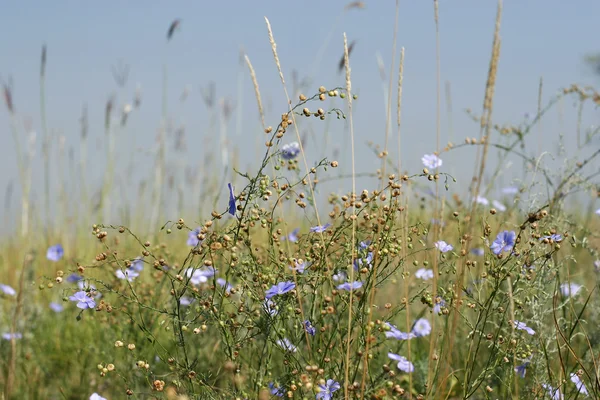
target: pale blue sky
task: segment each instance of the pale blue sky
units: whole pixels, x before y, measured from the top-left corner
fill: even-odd
[[[0,18],[4,33],[0,46],[0,78],[14,81],[14,101],[20,121],[30,116],[34,130],[39,132],[39,60],[42,43],[48,46],[47,85],[49,130],[65,136],[67,145],[79,153],[79,119],[83,103],[88,105],[90,121],[90,164],[96,163],[100,169],[89,180],[100,183],[104,161],[103,134],[104,107],[109,95],[116,93],[120,102],[130,101],[139,83],[143,94],[141,110],[131,115],[128,131],[119,140],[119,156],[127,158],[134,149],[151,147],[160,121],[162,64],[168,61],[169,115],[175,125],[185,124],[189,164],[202,164],[209,117],[198,89],[215,80],[218,98],[226,97],[239,104],[237,84],[239,48],[243,47],[254,64],[265,104],[270,104],[267,123],[275,125],[286,104],[274,63],[263,17],[267,16],[272,24],[283,69],[290,84],[292,68],[300,72],[300,77],[316,76],[313,87],[343,85],[343,76],[337,74],[337,64],[342,53],[342,33],[346,32],[350,40],[358,39],[351,60],[354,90],[361,95],[354,112],[360,171],[372,171],[377,161],[363,143],[370,139],[383,144],[385,109],[376,55],[379,51],[389,70],[395,7],[394,1],[366,1],[366,8],[341,14],[346,1],[262,2],[145,1],[111,2],[72,1],[5,2]],[[600,3],[596,0],[563,1],[505,0],[501,31],[502,45],[495,99],[494,120],[500,123],[521,122],[525,113],[536,111],[539,78],[543,75],[545,99],[571,83],[598,84],[598,79],[586,68],[582,57],[600,49],[596,38]],[[461,142],[465,136],[478,136],[478,128],[462,111],[468,107],[480,111],[489,62],[497,2],[489,0],[440,0],[441,80],[452,84],[454,142]],[[400,1],[398,45],[406,48],[403,107],[403,146],[404,166],[415,172],[421,169],[420,156],[435,149],[436,77],[433,1],[427,0]],[[253,91],[248,75],[244,70],[242,105],[244,125],[235,141],[242,149],[253,149],[241,158],[249,163],[264,135],[260,134]],[[13,142],[10,135],[8,115],[3,105],[0,115],[0,129],[6,141],[0,152],[0,186],[2,192],[10,180],[18,182]],[[444,164],[454,171],[470,171],[475,152],[470,150],[449,155]],[[331,142],[339,143],[346,132],[344,123],[333,121],[326,127],[316,121],[309,125],[320,136],[329,128]],[[122,60],[130,66],[129,81],[124,91],[119,91],[111,75],[111,66]],[[572,101],[564,102],[566,135],[574,135],[575,119]],[[557,112],[544,125],[547,149],[556,141]],[[134,161],[146,178],[152,170],[152,157],[139,153]],[[182,18],[181,27],[167,47],[165,33],[173,18]],[[312,145],[309,163],[332,152]],[[443,103],[442,144],[448,140],[448,121]],[[587,111],[584,124],[598,124],[597,111]],[[324,42],[329,44],[319,64],[315,65],[316,56]],[[187,85],[192,91],[183,105],[178,98]],[[36,161],[36,184],[40,184],[42,162]],[[230,134],[235,135],[235,114],[230,124]],[[37,196],[43,194],[39,186],[33,189]]]

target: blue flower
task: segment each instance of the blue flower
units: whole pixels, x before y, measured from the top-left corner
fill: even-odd
[[[225,287],[225,292],[228,293],[230,292],[233,287],[232,285],[228,283],[225,279],[221,278],[217,278],[216,281],[217,284],[222,287]]]
[[[78,302],[77,303],[77,307],[81,309],[83,309],[94,308],[96,304],[94,300],[90,297],[88,295],[85,291],[80,291],[78,292],[77,292],[73,295],[69,297],[69,300]]]
[[[493,200],[492,203],[496,210],[502,212],[506,211],[506,206],[502,203],[496,200]]]
[[[290,233],[286,236],[288,237],[284,236],[281,239],[282,241],[289,240],[289,241],[294,243],[298,242],[298,236],[299,228],[296,228]]]
[[[194,298],[184,296],[179,299],[179,304],[183,306],[188,306],[192,304],[194,300]]]
[[[453,250],[453,246],[449,244],[442,240],[435,242],[435,247],[440,251],[443,253]]]
[[[514,320],[514,325],[515,329],[522,330],[526,331],[529,335],[535,335],[536,332],[533,329],[529,327],[524,323],[516,320]]]
[[[331,224],[329,223],[324,224],[326,225],[319,226],[315,226],[310,228],[310,232],[320,233],[324,232],[327,228],[331,226]]]
[[[355,281],[353,282],[348,282],[338,285],[337,288],[339,290],[344,290],[349,291],[361,288],[363,284],[363,282],[361,281]]]
[[[2,338],[6,340],[19,339],[23,338],[21,333],[4,333],[3,335],[2,333]]]
[[[430,155],[426,154],[421,159],[424,166],[431,169],[435,169],[442,166],[442,161],[438,156],[434,154],[430,154]]]
[[[311,336],[315,336],[316,332],[316,329],[314,328],[309,320],[305,320],[307,321],[304,321],[304,327],[305,331],[311,335]]]
[[[279,397],[284,397],[284,393],[285,393],[284,389],[280,387],[275,387],[275,384],[272,382],[271,381],[268,385],[271,395],[273,395]]]
[[[526,369],[529,365],[530,364],[529,362],[525,362],[525,363],[514,368],[514,370],[517,374],[519,376],[522,378],[525,378],[526,373]]]
[[[268,314],[272,317],[276,316],[278,314],[278,310],[275,304],[272,300],[266,299],[263,305],[263,308],[267,314]]]
[[[308,263],[303,261],[304,262],[295,261],[294,264],[296,266],[292,267],[288,267],[293,271],[295,271],[298,273],[302,274],[304,271],[309,265]]]
[[[94,393],[90,396],[89,400],[107,400],[107,399],[101,396],[96,393]]]
[[[200,228],[199,227],[193,230],[191,230],[188,234],[187,245],[195,247],[196,246],[201,242],[198,238],[198,236],[200,232]]]
[[[16,291],[11,286],[3,284],[0,284],[0,291],[7,295],[11,296],[15,296],[16,295]]]
[[[577,374],[573,373],[570,374],[570,379],[575,385],[579,393],[581,393],[586,396],[590,395],[589,394],[588,391],[583,382]]]
[[[520,190],[516,187],[510,186],[502,189],[502,193],[504,194],[513,195],[517,194],[519,191]]]
[[[428,280],[433,278],[434,276],[433,270],[429,269],[421,268],[415,272],[415,277],[419,279]]]
[[[228,182],[229,194],[229,198],[228,211],[231,215],[235,216],[236,208],[236,201],[234,193],[234,189],[230,182],[229,184]]]
[[[51,302],[49,306],[54,312],[59,313],[63,311],[63,306],[60,304],[55,302]]]
[[[596,210],[595,213],[598,215],[600,215],[600,208]]]
[[[558,234],[553,234],[551,235],[544,236],[539,239],[541,241],[547,239],[550,241],[560,243],[563,239],[562,235]]]
[[[72,283],[76,283],[84,279],[79,275],[75,273],[71,273],[66,279],[67,282]]]
[[[557,387],[556,389],[551,386],[547,384],[543,383],[541,386],[545,389],[552,400],[563,400],[564,396],[560,393],[559,389]]]
[[[477,195],[474,201],[478,203],[478,204],[485,205],[489,205],[489,200],[486,198],[479,195]]]
[[[300,146],[298,142],[291,142],[293,143],[286,144],[282,146],[281,151],[281,156],[286,160],[291,160],[297,157],[300,152]]]
[[[430,334],[432,329],[430,324],[428,320],[423,318],[419,318],[415,323],[412,329],[412,332],[416,335],[414,336],[421,337],[426,336]]]
[[[385,324],[388,328],[389,326],[389,331],[386,331],[385,334],[386,338],[392,338],[398,340],[409,340],[416,337],[416,336],[413,332],[407,333],[403,332],[398,329],[393,325],[386,322]]]
[[[266,291],[265,296],[266,299],[270,299],[275,296],[284,294],[292,290],[296,287],[295,283],[290,281],[284,281],[286,282],[281,282],[274,285],[268,290]]]
[[[437,314],[438,314],[441,312],[441,308],[445,306],[446,304],[445,299],[444,301],[441,297],[437,297],[436,300],[435,304],[433,307],[432,311]]]
[[[564,297],[568,297],[575,296],[579,291],[582,287],[583,286],[576,283],[565,283],[560,285],[560,289],[562,294]]]
[[[476,256],[483,256],[484,254],[484,249],[482,248],[473,248],[471,251],[472,254]]]
[[[318,384],[319,391],[316,396],[316,399],[331,400],[334,392],[340,389],[340,384],[332,379],[328,379],[325,384]]]
[[[144,267],[144,263],[142,258],[138,257],[132,261],[130,266],[129,268],[135,271],[140,272],[142,271]]]
[[[49,247],[47,250],[47,259],[53,261],[57,262],[58,261],[63,257],[64,253],[63,247],[59,244],[57,244],[57,245]]]
[[[346,280],[347,276],[346,272],[342,271],[337,272],[339,273],[333,275],[332,278],[334,281],[338,282],[342,282]]]
[[[187,268],[186,273],[186,277],[190,278],[190,282],[194,285],[198,285],[208,282],[208,278],[212,277],[215,273],[215,269],[211,266],[206,268]]]
[[[513,246],[515,245],[516,237],[516,233],[513,231],[503,231],[497,235],[495,240],[490,247],[490,248],[494,254],[498,255],[503,252],[512,250]]]
[[[276,340],[276,344],[280,347],[286,351],[293,352],[297,352],[297,348],[296,346],[292,344],[290,340],[286,338]]]
[[[414,370],[414,365],[403,356],[389,352],[388,357],[393,360],[398,362],[397,364],[397,368],[402,371],[408,373],[412,373]]]
[[[134,278],[138,277],[140,273],[132,269],[128,268],[124,271],[120,269],[116,271],[116,274],[117,278],[122,279],[126,279],[130,282],[134,280]]]

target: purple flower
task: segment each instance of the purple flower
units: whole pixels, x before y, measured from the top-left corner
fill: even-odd
[[[526,372],[526,368],[528,367],[530,363],[529,362],[525,362],[525,363],[514,368],[515,373],[522,378],[525,378]]]
[[[560,285],[560,289],[562,294],[564,297],[568,297],[575,296],[579,291],[582,287],[583,286],[576,283],[565,283]]]
[[[295,283],[291,281],[284,281],[286,282],[281,282],[274,285],[268,290],[266,291],[265,295],[266,299],[270,299],[275,296],[284,294],[292,290],[296,287]]]
[[[353,282],[348,282],[338,285],[337,288],[339,290],[344,290],[349,291],[361,288],[363,284],[363,282],[361,281],[355,281]]]
[[[309,320],[305,320],[307,321],[304,321],[304,327],[305,331],[311,335],[311,336],[315,336],[316,332],[316,329],[314,328]]]
[[[19,339],[23,338],[21,333],[4,333],[3,335],[2,333],[2,338],[6,340]]]
[[[517,194],[519,191],[520,190],[516,187],[510,186],[502,189],[502,193],[504,194],[513,195]]]
[[[492,203],[496,210],[502,212],[506,211],[506,206],[502,203],[496,200],[493,200]]]
[[[290,240],[289,241],[294,243],[298,242],[298,236],[299,228],[297,228],[287,235],[287,236],[288,237],[284,236],[280,239],[284,241],[286,240]]]
[[[101,396],[96,393],[94,393],[90,396],[89,400],[107,400],[107,399]]]
[[[225,292],[229,293],[233,287],[232,285],[228,283],[225,279],[221,278],[219,278],[215,280],[217,284],[222,287],[225,287]]]
[[[300,146],[298,142],[291,142],[293,143],[286,144],[282,146],[281,151],[281,156],[286,160],[291,160],[297,157],[300,152]]]
[[[139,273],[132,269],[128,268],[124,271],[119,269],[115,273],[118,279],[127,279],[130,283],[135,278],[139,276]]]
[[[316,399],[329,400],[333,399],[333,393],[341,388],[339,383],[332,379],[328,379],[325,384],[318,384],[319,391],[316,396]]]
[[[516,320],[514,320],[514,325],[515,329],[522,330],[526,331],[529,335],[535,335],[536,332],[533,329],[529,327],[524,323]]]
[[[556,389],[551,386],[547,384],[543,383],[541,386],[545,389],[552,400],[563,400],[564,396],[561,394],[559,389],[557,387]]]
[[[428,320],[423,318],[419,318],[415,323],[412,329],[412,331],[415,335],[417,337],[421,337],[426,336],[430,334],[432,329],[430,324]]]
[[[79,275],[75,273],[71,273],[66,279],[67,282],[72,283],[76,283],[84,279]]]
[[[267,314],[268,314],[272,317],[276,316],[278,314],[278,310],[276,307],[275,303],[271,300],[268,299],[264,301],[263,308]]]
[[[389,331],[386,331],[385,334],[386,338],[392,338],[398,340],[409,340],[416,337],[416,336],[413,332],[407,333],[403,332],[398,329],[394,325],[387,323],[385,323],[388,328],[389,326]]]
[[[438,156],[434,154],[430,154],[430,155],[426,154],[421,159],[424,166],[431,169],[435,169],[442,166],[442,161]]]
[[[286,338],[276,340],[276,344],[280,347],[286,351],[293,352],[293,353],[297,352],[297,348],[296,346],[292,344],[290,340]]]
[[[362,266],[365,262],[369,269],[372,265],[373,260],[374,256],[372,252],[367,252],[365,259],[361,258],[355,259],[353,264],[355,270],[358,270],[359,266]]]
[[[307,262],[301,262],[295,261],[294,264],[296,266],[292,267],[288,267],[293,271],[297,271],[295,272],[302,274],[307,266]]]
[[[205,268],[188,268],[186,271],[186,277],[190,278],[190,282],[194,285],[198,285],[208,282],[208,278],[212,277],[215,273],[215,269],[212,267]]]
[[[77,307],[81,309],[83,309],[94,308],[96,304],[94,300],[90,297],[89,297],[85,291],[80,291],[78,292],[77,292],[73,295],[69,297],[69,300],[78,302],[77,303]]]
[[[324,224],[326,225],[319,226],[315,226],[310,228],[310,232],[320,233],[324,232],[327,228],[331,226],[331,224],[329,223]]]
[[[196,246],[201,242],[198,238],[198,234],[200,233],[200,228],[198,227],[188,233],[187,245],[195,247]]]
[[[194,300],[193,298],[184,296],[179,299],[179,304],[183,306],[188,306],[192,304]]]
[[[15,296],[16,295],[16,291],[11,286],[3,284],[0,284],[0,291],[7,295],[11,296]]]
[[[144,266],[144,264],[143,259],[138,257],[131,262],[131,264],[129,268],[135,271],[140,272],[143,270]]]
[[[573,373],[570,374],[570,379],[575,385],[579,393],[581,393],[586,396],[590,395],[589,394],[583,382],[577,374]]]
[[[338,282],[342,282],[346,280],[347,276],[346,272],[342,271],[337,272],[339,273],[333,275],[332,278],[334,281]]]
[[[478,204],[485,205],[489,205],[489,203],[488,199],[479,195],[477,195],[474,201],[478,203]]]
[[[453,246],[449,244],[442,240],[439,241],[435,243],[435,247],[443,253],[453,250]]]
[[[397,368],[402,371],[408,373],[412,373],[414,370],[414,365],[403,356],[389,352],[388,357],[393,360],[398,362],[397,364]]]
[[[63,311],[63,306],[60,304],[55,302],[51,302],[49,305],[49,306],[54,312],[59,313]]]
[[[47,249],[47,259],[53,261],[57,262],[58,261],[63,257],[64,253],[63,247],[59,244],[52,246]]]
[[[554,234],[550,235],[544,236],[539,239],[540,241],[546,239],[550,240],[557,243],[562,241],[563,239],[562,235],[558,234]]]
[[[434,274],[432,270],[430,269],[420,268],[422,269],[417,270],[415,274],[415,277],[419,279],[428,280],[433,278],[434,276]]]
[[[432,311],[437,314],[438,314],[441,312],[441,308],[445,306],[446,304],[445,300],[439,297],[438,296],[434,306],[433,307]]]
[[[230,182],[229,184],[228,182],[229,194],[229,198],[228,211],[231,215],[235,216],[236,208],[236,201],[234,193],[234,189]]]
[[[471,251],[472,254],[476,256],[483,256],[484,254],[484,249],[482,248],[473,248]]]
[[[284,397],[285,391],[284,389],[280,387],[276,387],[274,383],[272,382],[271,381],[268,385],[271,395],[273,395],[279,397]]]
[[[504,231],[499,233],[494,241],[490,247],[490,248],[494,254],[498,255],[503,252],[512,250],[516,240],[516,233],[513,231]]]

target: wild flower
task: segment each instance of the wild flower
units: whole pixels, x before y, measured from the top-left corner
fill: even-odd
[[[284,236],[280,239],[283,241],[287,240],[291,242],[296,243],[298,242],[298,238],[299,228],[296,228],[286,236]]]
[[[502,193],[505,194],[510,195],[514,195],[518,193],[519,191],[520,190],[516,187],[512,186],[509,186],[502,189]]]
[[[536,331],[531,328],[527,326],[524,322],[519,322],[521,321],[514,320],[514,325],[515,329],[522,330],[523,330],[529,334],[530,335],[535,335]]]
[[[271,395],[273,395],[277,397],[284,397],[285,391],[284,389],[280,387],[276,387],[274,383],[272,382],[271,381],[268,385]]]
[[[496,200],[494,200],[493,199],[492,204],[496,210],[502,212],[506,211],[507,208],[506,207],[504,204]]]
[[[233,286],[224,279],[222,278],[217,278],[216,281],[217,284],[222,287],[225,287],[225,292],[228,293],[230,292],[233,287]]]
[[[600,260],[595,260],[593,264],[596,270],[599,271],[600,269]]]
[[[442,311],[441,308],[446,306],[446,301],[439,297],[437,297],[434,305],[432,309],[433,313],[438,314]]]
[[[49,305],[49,306],[54,312],[58,313],[62,312],[64,308],[63,307],[61,304],[55,302],[51,302]]]
[[[231,215],[235,216],[236,208],[236,199],[234,193],[234,189],[230,182],[229,184],[228,182],[229,196],[228,211]]]
[[[513,231],[508,231],[504,231],[499,233],[494,241],[490,247],[493,253],[497,255],[501,254],[503,252],[512,250],[513,246],[515,245],[516,237],[516,233]]]
[[[312,324],[309,320],[305,320],[303,324],[304,324],[304,328],[306,332],[310,334],[311,336],[315,336],[316,333],[316,329],[312,326]]]
[[[190,282],[194,285],[199,285],[208,282],[208,278],[212,277],[215,273],[215,269],[211,266],[204,268],[188,268],[186,271],[186,277],[190,278]]]
[[[545,389],[552,400],[562,400],[565,398],[564,397],[558,388],[554,388],[550,385],[543,383],[541,386]]]
[[[287,293],[292,290],[296,287],[295,283],[291,281],[284,281],[286,282],[281,282],[274,285],[268,290],[266,291],[265,295],[266,299],[270,299],[275,296],[277,295],[281,295]]]
[[[286,351],[293,352],[293,353],[297,352],[297,348],[296,346],[292,344],[290,340],[286,338],[276,340],[276,344],[280,347]]]
[[[430,334],[432,329],[430,324],[428,320],[424,318],[419,318],[414,324],[412,331],[416,337],[421,337],[426,336]]]
[[[522,378],[525,378],[526,372],[526,370],[530,363],[529,362],[525,362],[525,363],[515,367],[514,368],[515,373]]]
[[[199,238],[198,240],[198,236],[200,233],[200,228],[198,227],[188,233],[187,245],[193,247],[197,246],[200,242]]]
[[[430,169],[434,169],[438,168],[442,166],[442,161],[437,155],[433,154],[427,154],[422,157],[422,162],[425,167]]]
[[[453,250],[453,246],[449,244],[442,240],[435,242],[435,247],[440,251],[443,253]]]
[[[192,304],[194,300],[195,299],[190,297],[184,296],[182,296],[179,300],[179,304],[183,306],[188,306]]]
[[[107,399],[103,397],[96,393],[94,393],[90,396],[89,400],[107,400]]]
[[[63,247],[59,244],[52,246],[47,249],[47,253],[46,255],[47,259],[56,262],[60,260],[63,257],[64,253]]]
[[[340,271],[338,272],[332,276],[333,281],[338,282],[342,282],[346,280],[347,279],[347,275],[346,272],[342,271]]]
[[[479,195],[477,195],[474,201],[478,203],[478,204],[485,205],[489,205],[489,200],[486,198]]]
[[[94,308],[96,305],[95,300],[88,296],[88,294],[84,291],[81,291],[77,292],[73,295],[69,297],[69,300],[76,302],[77,302],[77,307],[81,309],[83,309]]]
[[[291,160],[297,157],[300,152],[300,146],[298,142],[291,142],[291,143],[283,145],[281,149],[281,155],[283,159],[287,160]]]
[[[115,274],[116,274],[117,278],[122,279],[126,279],[131,282],[132,281],[137,277],[140,276],[138,272],[132,269],[128,268],[127,267],[124,271],[120,269],[116,270]]]
[[[386,322],[385,324],[389,329],[389,330],[385,332],[386,339],[387,338],[392,338],[398,340],[409,340],[416,337],[416,335],[412,332],[406,333],[401,331],[391,324]]]
[[[304,262],[295,261],[294,264],[295,265],[294,267],[290,266],[290,270],[294,271],[301,274],[305,272],[303,271],[309,266],[307,262],[303,261]]]
[[[584,394],[582,395],[588,396],[589,394],[587,389],[583,382],[578,374],[574,373],[570,373],[570,379],[575,385],[579,393]]]
[[[551,234],[553,235],[549,235],[541,237],[540,238],[539,240],[541,241],[545,239],[547,239],[558,243],[562,241],[563,239],[562,235],[558,234]]]
[[[339,290],[344,290],[349,291],[358,289],[362,287],[363,283],[362,281],[355,281],[353,282],[346,282],[337,286],[338,291]]]
[[[393,353],[389,352],[388,355],[389,358],[395,361],[397,361],[397,368],[402,371],[408,373],[412,373],[414,370],[414,366],[406,357]]]
[[[79,275],[75,273],[71,273],[66,279],[67,282],[72,283],[76,283],[83,280],[83,278]]]
[[[4,284],[0,284],[0,291],[7,295],[11,296],[15,296],[16,295],[16,291],[11,286]]]
[[[600,208],[596,210],[595,213],[598,215],[600,215]]]
[[[415,272],[415,277],[419,279],[428,280],[433,278],[434,276],[433,270],[429,269],[421,268]]]
[[[331,224],[329,223],[324,224],[326,225],[319,226],[315,226],[310,228],[310,232],[317,233],[321,233],[325,231],[326,231],[327,228],[331,226]]]
[[[22,334],[20,333],[3,333],[2,336],[3,339],[7,340],[18,339],[22,339]]]
[[[579,284],[572,282],[570,283],[565,283],[560,285],[561,294],[565,297],[571,297],[576,295],[583,286]]]
[[[144,264],[143,259],[138,257],[133,260],[129,268],[135,271],[140,272],[143,270],[144,266]]]
[[[263,308],[267,314],[268,314],[272,317],[276,316],[278,314],[278,310],[275,303],[271,300],[267,299],[263,304]]]
[[[332,379],[327,379],[326,384],[318,384],[319,391],[316,396],[316,399],[329,400],[333,399],[333,393],[341,388],[339,383]]]
[[[485,253],[483,248],[473,248],[471,251],[472,254],[476,256],[483,256]]]
[[[353,265],[355,270],[357,270],[364,264],[365,264],[370,268],[372,265],[372,261],[373,263],[374,256],[372,252],[368,252],[365,257],[360,257],[354,260]]]

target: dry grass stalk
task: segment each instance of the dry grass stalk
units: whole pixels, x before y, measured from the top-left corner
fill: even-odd
[[[254,89],[256,99],[263,129],[266,128],[264,112],[259,86],[256,75],[255,71],[248,56],[245,54],[244,58],[249,70]]]

